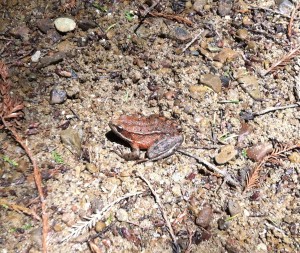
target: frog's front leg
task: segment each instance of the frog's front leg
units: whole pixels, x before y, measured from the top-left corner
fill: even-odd
[[[132,144],[131,146],[132,150],[131,152],[127,153],[126,154],[123,150],[119,149],[118,150],[117,152],[115,149],[115,153],[127,161],[138,160],[140,159],[140,150],[138,146]]]
[[[152,161],[154,161],[162,159],[167,157],[175,153],[175,152],[182,143],[183,141],[183,136],[181,135],[177,135],[175,136],[167,136],[164,138],[157,141],[148,149],[146,154],[148,158]]]

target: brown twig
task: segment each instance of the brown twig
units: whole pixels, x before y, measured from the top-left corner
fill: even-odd
[[[48,218],[46,212],[46,203],[42,187],[42,178],[36,162],[30,149],[24,142],[15,129],[15,126],[18,126],[18,120],[24,116],[22,111],[24,106],[23,103],[12,97],[10,93],[10,84],[8,80],[8,69],[4,63],[0,62],[0,76],[3,81],[0,80],[0,93],[2,97],[2,100],[0,104],[0,124],[2,123],[2,126],[0,125],[0,128],[6,128],[12,135],[19,144],[25,151],[33,166],[33,172],[36,185],[39,195],[41,202],[42,213],[43,233],[43,237],[42,241],[43,245],[43,253],[47,253],[47,244],[48,222]]]
[[[159,196],[155,191],[149,181],[143,176],[138,172],[137,173],[138,177],[139,177],[146,183],[154,197],[156,202],[157,203],[159,207],[163,217],[166,223],[166,225],[167,227],[173,242],[174,248],[176,252],[179,252],[179,244],[178,246],[177,240],[170,222],[162,204]]]
[[[214,165],[199,157],[193,155],[181,149],[177,150],[177,151],[185,155],[193,158],[197,160],[198,162],[203,164],[210,169],[223,176],[226,183],[227,182],[228,182],[237,187],[241,186],[240,185],[240,183],[234,179],[225,171],[221,170]]]
[[[288,27],[288,31],[287,35],[289,39],[291,39],[292,33],[292,28],[295,17],[296,12],[299,8],[300,7],[300,3],[298,2],[294,8],[291,15],[290,21]]]
[[[293,145],[278,145],[278,147],[274,148],[271,154],[266,156],[263,160],[259,162],[257,166],[255,167],[247,178],[246,181],[246,185],[244,189],[244,192],[252,188],[257,186],[259,184],[260,172],[263,168],[264,164],[268,163],[266,162],[271,162],[278,161],[278,159],[286,156],[286,154],[285,153],[291,150],[295,149],[300,148],[300,143]]]
[[[181,16],[177,15],[169,14],[165,13],[153,12],[149,12],[149,16],[150,15],[154,17],[160,17],[165,18],[170,20],[174,20],[178,22],[187,24],[187,25],[191,26],[194,24],[191,21]]]
[[[198,38],[200,38],[200,37],[203,32],[203,30],[201,30],[201,31],[197,33],[195,37],[188,43],[187,44],[182,51],[183,54]]]
[[[268,73],[273,72],[279,68],[281,68],[285,66],[296,56],[300,54],[300,45],[298,46],[289,52],[284,56],[280,58],[280,60],[276,62],[268,69],[263,73],[263,76],[267,75]]]

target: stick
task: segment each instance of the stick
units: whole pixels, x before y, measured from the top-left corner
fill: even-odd
[[[251,9],[255,9],[259,10],[259,9],[271,12],[272,13],[277,14],[290,19],[291,17],[291,16],[283,14],[278,11],[270,9],[265,7],[253,6],[252,5],[248,7]],[[294,19],[297,20],[299,19]]]
[[[157,203],[159,207],[163,217],[166,223],[166,225],[167,227],[173,242],[174,247],[177,253],[178,251],[179,253],[179,246],[172,227],[165,210],[162,204],[159,196],[155,191],[149,181],[138,172],[137,173],[138,177],[139,177],[146,183],[154,197],[156,202]]]
[[[191,157],[195,159],[200,163],[204,164],[207,167],[219,174],[223,176],[226,183],[227,182],[228,182],[237,187],[241,186],[240,185],[240,183],[234,179],[225,171],[221,170],[214,165],[199,157],[195,156],[180,149],[177,150],[177,151],[187,156]]]
[[[196,41],[201,35],[203,31],[202,30],[198,33],[197,33],[195,37],[188,43],[187,44],[183,50],[182,49],[182,53],[183,53]]]
[[[254,117],[262,115],[273,111],[286,109],[290,108],[294,108],[300,106],[300,102],[297,102],[299,103],[283,106],[271,107],[256,113],[253,113],[253,115]]]

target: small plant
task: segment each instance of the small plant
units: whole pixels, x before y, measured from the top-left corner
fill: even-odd
[[[245,158],[249,157],[247,155],[247,150],[245,149],[243,149],[241,153],[244,158]]]
[[[18,163],[13,160],[12,160],[7,156],[3,156],[3,161],[7,162],[11,165],[15,167],[18,166]]]
[[[54,151],[51,153],[53,158],[55,162],[59,164],[63,164],[64,162],[64,161],[61,156],[60,154],[55,151]]]
[[[125,18],[129,21],[131,22],[132,21],[134,17],[134,13],[131,11],[125,11]]]

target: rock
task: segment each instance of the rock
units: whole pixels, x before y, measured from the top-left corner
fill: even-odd
[[[234,216],[238,214],[239,213],[241,213],[241,208],[238,202],[231,200],[229,200],[228,203],[228,211],[230,215],[230,216]]]
[[[218,93],[221,92],[222,87],[222,83],[221,82],[220,77],[219,77],[215,75],[210,74],[206,74],[202,76],[200,80],[201,83],[207,86],[213,90]]]
[[[91,163],[87,163],[86,165],[86,169],[92,174],[95,174],[99,172],[99,168],[95,165]]]
[[[96,222],[95,227],[95,231],[98,233],[102,232],[106,227],[106,226],[105,222],[101,221],[97,221],[99,222]]]
[[[117,220],[121,222],[125,222],[128,221],[128,213],[125,209],[121,208],[116,211],[116,216]]]
[[[42,19],[37,21],[37,26],[40,31],[45,34],[47,34],[47,33],[50,29],[54,28],[53,23],[50,19]]]
[[[300,154],[297,152],[293,152],[292,154],[288,156],[288,160],[289,159],[291,163],[300,163]]]
[[[39,50],[35,52],[31,57],[31,61],[35,63],[39,61],[41,54],[41,50],[40,52]]]
[[[102,182],[101,187],[102,190],[106,192],[110,192],[115,189],[115,188],[121,184],[121,181],[119,179],[112,177],[110,178],[109,178]]]
[[[247,26],[252,26],[254,24],[252,20],[247,16],[244,16],[242,22],[244,26],[249,27]]]
[[[223,147],[222,147],[220,151],[220,153],[215,156],[215,160],[217,164],[224,164],[233,159],[237,154],[237,149],[236,151],[233,145],[227,145]]]
[[[214,60],[219,62],[224,63],[227,61],[230,61],[234,59],[238,56],[238,53],[233,50],[229,48],[223,48],[214,58]]]
[[[247,50],[254,52],[258,51],[257,50],[257,43],[254,41],[251,40],[247,42],[247,48],[246,46]]]
[[[53,226],[53,230],[56,232],[60,232],[64,229],[62,225],[59,223],[58,223]]]
[[[40,64],[36,67],[39,68],[43,68],[52,64],[55,64],[63,60],[65,56],[65,53],[63,52],[60,52],[56,53],[51,56],[46,56],[42,58],[41,57]]]
[[[82,20],[78,22],[78,27],[84,31],[87,31],[88,29],[95,28],[99,25],[93,21],[85,19],[86,20]]]
[[[66,91],[57,89],[52,89],[50,93],[50,104],[61,104],[65,102],[67,98],[67,94]]]
[[[197,13],[201,13],[201,12],[206,4],[207,4],[207,0],[195,0],[194,5],[193,3],[193,8]]]
[[[237,37],[242,40],[246,40],[249,36],[249,34],[247,30],[245,29],[238,29],[236,33]]]
[[[78,132],[74,129],[66,129],[62,131],[61,130],[60,137],[62,142],[66,145],[72,149],[76,151],[77,154],[80,154],[81,152],[81,137]]]
[[[63,52],[68,52],[72,50],[75,46],[75,44],[74,43],[67,40],[65,40],[57,44],[57,47],[58,51]]]
[[[207,228],[212,220],[213,216],[213,211],[210,205],[204,205],[202,209],[197,215],[196,221],[195,221],[197,225],[201,226],[203,228]]]
[[[229,228],[229,224],[226,220],[226,217],[222,217],[220,218],[219,218],[217,222],[218,224],[218,228],[221,230],[227,230]]]
[[[270,143],[261,143],[263,144],[258,144],[252,147],[247,149],[246,152],[247,152],[247,156],[251,159],[255,161],[261,161],[265,156],[273,151],[273,145]]]
[[[189,88],[189,90],[191,94],[192,97],[195,98],[195,99],[204,97],[205,93],[209,91],[211,89],[206,86],[198,85],[191,85]]]
[[[29,39],[29,31],[30,31],[28,27],[24,24],[22,24],[10,30],[10,34],[16,38],[18,39],[22,39],[24,41],[28,41]]]
[[[261,101],[262,99],[262,95],[259,89],[259,86],[258,81],[256,77],[252,75],[248,75],[245,71],[243,74],[243,71],[238,71],[237,77],[236,78],[238,82],[244,91],[250,95],[254,100]]]
[[[190,34],[186,29],[179,27],[175,27],[174,32],[174,38],[177,40],[181,42],[185,42],[191,39],[191,35]]]
[[[280,13],[284,15],[290,15],[294,7],[294,5],[291,1],[287,0],[283,0],[279,1],[274,1],[277,2],[278,8]]]
[[[65,33],[74,30],[76,28],[76,24],[74,20],[70,18],[64,17],[60,17],[62,18],[57,18],[54,22],[55,28],[59,31]]]
[[[218,15],[220,15],[222,17],[229,15],[231,13],[232,3],[233,5],[232,1],[233,2],[232,0],[220,0],[219,3],[218,9],[217,11]]]

